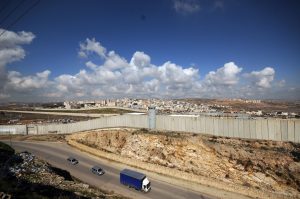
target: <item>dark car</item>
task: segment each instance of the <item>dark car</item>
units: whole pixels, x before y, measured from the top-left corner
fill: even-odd
[[[102,168],[98,166],[95,166],[91,168],[91,171],[95,174],[99,175],[103,175],[105,173],[103,169]]]
[[[72,157],[69,157],[67,160],[73,165],[75,165],[79,163],[78,160]]]

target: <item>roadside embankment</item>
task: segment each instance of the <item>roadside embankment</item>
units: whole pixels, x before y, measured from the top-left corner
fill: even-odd
[[[68,143],[73,146],[82,150],[101,157],[160,174],[177,178],[194,185],[189,187],[195,189],[194,183],[200,184],[242,194],[248,196],[260,198],[299,198],[300,190],[300,165],[299,161],[300,147],[296,144],[284,142],[263,141],[235,139],[229,138],[172,132],[162,132],[142,130],[118,129],[112,130],[98,130],[73,134],[66,137]]]

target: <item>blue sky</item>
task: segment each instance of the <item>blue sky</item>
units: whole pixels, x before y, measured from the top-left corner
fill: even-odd
[[[146,88],[137,87],[137,82],[124,82],[127,86],[127,92],[108,92],[109,82],[88,82],[85,87],[91,92],[86,92],[70,97],[74,99],[92,98],[92,90],[98,89],[101,95],[94,95],[95,98],[132,96],[149,97],[182,97],[179,93],[186,92],[183,96],[202,97],[211,97],[288,98],[299,99],[300,49],[300,2],[295,0],[267,0],[244,0],[240,1],[234,0],[203,0],[125,1],[120,0],[102,1],[82,0],[70,1],[56,0],[50,1],[42,0],[39,4],[17,23],[6,32],[17,34],[21,31],[29,32],[34,35],[30,42],[17,44],[25,51],[26,56],[10,62],[6,61],[4,72],[8,77],[9,71],[16,71],[20,73],[18,82],[12,82],[6,77],[1,91],[3,100],[11,100],[14,96],[18,99],[28,98],[32,99],[36,94],[42,100],[67,99],[55,94],[63,90],[57,90],[61,84],[66,87],[64,91],[75,93],[64,81],[58,81],[58,77],[64,74],[72,76],[82,83],[86,83],[79,74],[80,70],[85,70],[89,77],[99,74],[86,67],[86,62],[94,62],[100,70],[107,58],[99,56],[95,51],[91,51],[83,58],[77,55],[81,49],[80,44],[86,44],[87,39],[93,41],[106,49],[106,53],[113,51],[129,63],[136,52],[142,52],[151,58],[151,64],[159,71],[148,76],[144,75],[138,78],[140,82],[146,84],[149,79],[158,86],[146,93],[140,91]],[[53,99],[44,96],[41,91],[43,87],[32,86],[27,90],[23,91],[16,87],[29,78],[34,78],[35,74],[46,70],[50,71],[44,87],[51,88],[47,93],[53,92]],[[27,1],[0,26],[4,29],[29,6],[36,1],[31,0]],[[0,2],[0,8],[7,6],[0,14],[0,22],[21,0],[7,1]],[[170,74],[187,74],[179,82],[175,80],[162,81],[163,73]],[[110,68],[111,72],[120,72],[122,78],[127,79],[122,68],[115,70]],[[182,71],[190,68],[197,70],[197,74],[189,75],[189,71]],[[162,66],[168,61],[174,63],[176,67]],[[219,77],[224,77],[224,85],[215,80]],[[221,92],[225,88],[231,90],[230,94]],[[226,63],[235,63],[224,70]],[[262,71],[268,67],[274,70]],[[10,37],[0,37],[0,41]],[[191,79],[195,82],[189,82],[185,79]],[[286,96],[286,90],[292,91]],[[140,67],[131,65],[132,69]],[[209,75],[210,71],[216,74]],[[211,90],[216,94],[210,94]]]

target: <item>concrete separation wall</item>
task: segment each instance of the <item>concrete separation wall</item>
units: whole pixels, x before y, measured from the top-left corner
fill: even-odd
[[[3,134],[26,134],[26,125],[0,125],[0,135]]]
[[[180,131],[205,134],[220,136],[255,139],[260,139],[280,141],[288,141],[300,143],[300,120],[294,119],[276,119],[272,118],[266,119],[261,118],[251,119],[241,119],[222,117],[198,116],[184,116],[156,115],[156,130]],[[64,124],[51,124],[13,125],[0,126],[0,134],[36,134],[59,133],[71,133],[102,128],[117,127],[145,128],[149,128],[149,119],[147,115],[139,115],[125,114],[123,115],[111,116],[103,117],[86,121],[82,121],[74,123]]]

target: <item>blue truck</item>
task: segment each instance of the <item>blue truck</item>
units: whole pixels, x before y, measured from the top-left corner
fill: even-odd
[[[120,172],[120,183],[127,186],[135,188],[136,190],[140,190],[141,191],[146,192],[150,191],[151,187],[151,183],[146,176],[146,175],[132,170],[126,169],[125,169]]]

